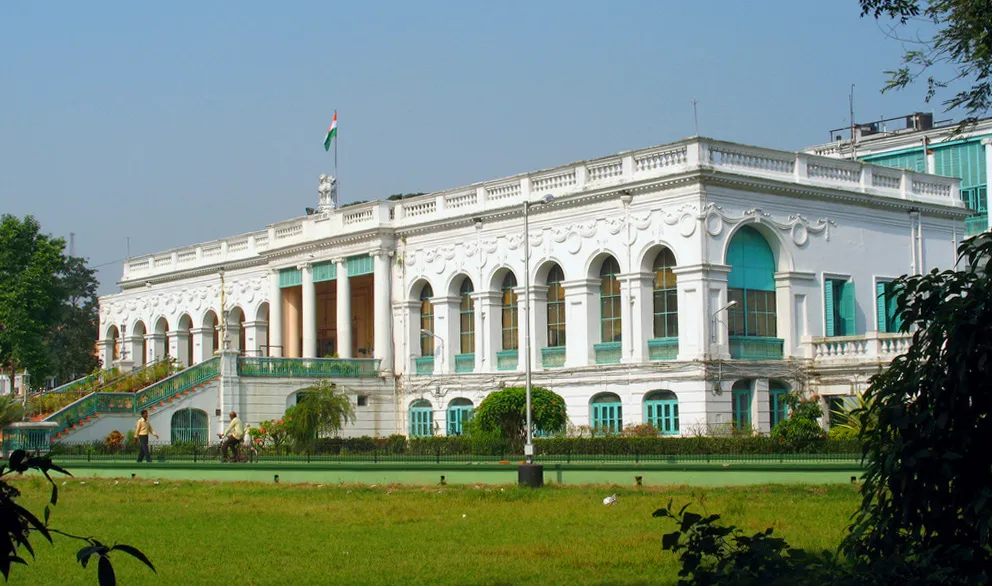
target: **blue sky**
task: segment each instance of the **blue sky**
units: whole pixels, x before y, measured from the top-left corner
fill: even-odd
[[[848,95],[853,82],[858,121],[942,108],[924,104],[925,87],[881,95],[886,70],[897,66],[903,48],[869,19],[861,19],[856,1],[540,2],[420,2],[89,2],[7,3],[0,7],[0,206],[0,212],[36,216],[47,232],[66,237],[75,231],[77,254],[100,266],[101,293],[114,292],[127,237],[133,256],[264,228],[266,224],[297,216],[316,202],[317,175],[333,171],[333,159],[321,145],[334,108],[340,112],[339,178],[342,202],[379,199],[396,192],[432,191],[679,139],[694,134],[691,99],[698,100],[700,135],[791,150],[828,140],[828,130],[848,124]]]

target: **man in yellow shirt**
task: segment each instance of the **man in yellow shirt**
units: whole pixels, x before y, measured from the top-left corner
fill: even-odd
[[[149,434],[154,435],[157,440],[160,436],[154,431],[148,418],[148,411],[144,408],[136,425],[135,432],[136,439],[139,443],[139,454],[137,462],[141,463],[143,459],[147,459],[148,464],[152,462],[149,444]]]
[[[239,452],[238,448],[243,438],[244,430],[242,424],[235,411],[231,411],[229,415],[231,419],[230,423],[222,434],[218,434],[222,439],[222,461],[225,462],[229,461],[229,451],[233,447],[234,456],[236,461]]]

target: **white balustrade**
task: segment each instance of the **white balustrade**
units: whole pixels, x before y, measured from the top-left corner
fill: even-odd
[[[911,335],[898,333],[894,334],[874,332],[869,332],[863,335],[855,336],[823,337],[809,338],[810,356],[814,361],[821,362],[843,361],[860,362],[873,362],[886,363],[908,350],[912,339]]]
[[[345,234],[383,223],[399,228],[513,208],[525,200],[548,194],[561,198],[682,173],[696,169],[707,169],[727,174],[760,176],[820,188],[825,187],[859,193],[866,197],[889,198],[937,203],[961,208],[958,180],[876,166],[806,153],[794,153],[698,138],[692,138],[675,144],[645,149],[518,176],[392,202],[378,202],[340,209],[271,225],[267,230],[148,256],[129,259],[125,265],[124,281],[137,281],[193,266],[218,265],[228,261],[254,258],[272,247],[283,247],[326,234]],[[833,357],[855,356],[862,351],[870,355],[873,350],[853,341],[833,340],[816,344],[816,356]],[[831,147],[824,146],[823,154],[830,154]]]

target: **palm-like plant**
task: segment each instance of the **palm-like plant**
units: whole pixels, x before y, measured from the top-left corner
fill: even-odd
[[[20,401],[15,397],[11,395],[0,395],[0,428],[4,427],[10,424],[21,420],[24,413],[23,407]]]
[[[299,403],[287,409],[284,420],[288,432],[298,446],[305,447],[320,435],[333,436],[347,423],[355,421],[355,412],[351,400],[346,393],[338,391],[336,385],[323,380],[315,384],[298,390]]]

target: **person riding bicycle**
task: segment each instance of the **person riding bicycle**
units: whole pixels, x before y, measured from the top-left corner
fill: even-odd
[[[222,461],[227,462],[232,459],[228,457],[229,451],[233,449],[234,455],[233,461],[238,460],[239,450],[239,446],[244,435],[244,428],[235,411],[231,411],[229,415],[231,420],[224,432],[218,435],[222,440],[221,448],[222,450]]]

